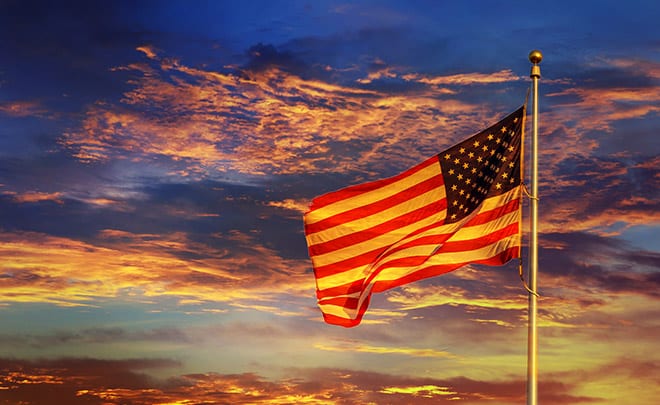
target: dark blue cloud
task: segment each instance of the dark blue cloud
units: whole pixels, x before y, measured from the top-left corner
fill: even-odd
[[[539,266],[549,277],[568,277],[577,289],[585,289],[595,288],[601,291],[645,295],[658,298],[659,294],[660,280],[657,271],[660,266],[660,254],[656,252],[640,251],[621,239],[611,237],[607,238],[590,233],[578,232],[571,233],[545,233],[541,238],[550,244],[559,243],[562,248],[541,247],[539,254]],[[553,287],[552,280],[546,284],[549,289]]]

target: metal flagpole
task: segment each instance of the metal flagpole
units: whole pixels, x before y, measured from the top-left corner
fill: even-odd
[[[530,210],[531,217],[529,265],[529,288],[530,286],[528,313],[528,347],[527,370],[527,405],[537,405],[537,351],[538,347],[537,330],[537,281],[538,247],[537,227],[538,223],[538,82],[541,75],[539,63],[542,59],[542,53],[536,49],[529,53],[529,60],[533,64],[530,75],[533,83],[533,113],[532,154],[531,163],[532,167],[531,180],[531,187]]]

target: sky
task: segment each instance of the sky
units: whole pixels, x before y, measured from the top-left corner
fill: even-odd
[[[471,266],[374,295],[362,324],[351,329],[325,324],[316,303],[314,278],[301,219],[313,197],[348,186],[395,175],[493,124],[523,104],[530,85],[528,52],[538,48],[543,54],[539,87],[539,402],[547,404],[653,404],[660,393],[660,191],[660,3],[649,1],[276,1],[3,1],[0,9],[0,404],[524,404],[526,395],[527,295],[519,278],[516,260],[499,267]]]

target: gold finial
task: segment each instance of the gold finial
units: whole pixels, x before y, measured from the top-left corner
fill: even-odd
[[[529,59],[531,63],[535,64],[539,64],[542,60],[543,56],[541,52],[538,50],[532,50],[529,54]]]

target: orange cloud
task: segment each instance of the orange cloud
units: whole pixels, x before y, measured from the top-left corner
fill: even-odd
[[[136,50],[142,52],[147,58],[151,59],[155,59],[157,58],[157,54],[155,50],[152,46],[147,45],[143,45],[136,48]]]
[[[425,385],[421,386],[395,387],[387,387],[380,391],[381,392],[387,394],[406,394],[414,396],[412,397],[420,396],[430,398],[437,396],[452,396],[452,399],[458,400],[462,399],[456,395],[459,393],[451,390],[447,387],[441,387],[433,385]]]
[[[99,235],[99,242],[93,243],[35,233],[23,232],[17,233],[5,232],[0,237],[0,259],[5,273],[9,275],[0,289],[0,302],[42,302],[65,306],[93,305],[97,300],[118,297],[130,301],[175,297],[187,304],[196,302],[203,306],[215,303],[221,303],[240,310],[272,311],[284,290],[289,296],[312,297],[314,289],[313,277],[306,273],[307,261],[283,259],[270,249],[260,246],[249,236],[236,232],[227,236],[236,245],[233,252],[215,248],[190,240],[182,233],[166,235],[134,234],[117,230],[104,230]],[[299,311],[284,311],[280,308],[281,316],[304,315]]]
[[[446,305],[456,306],[461,305],[465,305],[473,307],[492,308],[514,310],[522,310],[527,308],[527,302],[520,297],[512,296],[508,296],[501,294],[497,297],[476,296],[465,289],[452,286],[422,286],[418,284],[410,284],[396,290],[387,296],[387,300],[401,306],[403,310],[412,310],[435,306]]]
[[[300,214],[304,214],[309,209],[309,205],[310,201],[306,200],[302,201],[291,199],[286,199],[282,201],[272,201],[267,204],[269,206],[287,209],[288,210],[294,211]]]
[[[604,63],[627,71],[638,75],[645,76],[656,79],[660,79],[660,63],[653,60],[629,59],[603,59]],[[601,60],[596,63],[601,65]]]
[[[439,378],[389,375],[385,373],[358,371],[347,369],[290,369],[289,376],[275,380],[268,380],[255,373],[228,374],[208,373],[188,374],[174,377],[164,381],[150,379],[137,370],[166,367],[169,362],[154,360],[132,360],[57,359],[39,362],[5,360],[0,368],[0,400],[12,402],[27,401],[38,405],[52,403],[53,398],[70,403],[84,403],[96,405],[118,403],[129,405],[158,404],[223,403],[276,404],[314,404],[379,403],[416,405],[445,403],[480,404],[485,400],[498,405],[524,402],[524,380],[499,375],[492,379],[472,379],[463,377]],[[614,384],[616,389],[602,389],[598,392],[589,384],[592,380],[596,385],[613,380],[599,369],[590,368],[542,376],[539,392],[541,401],[558,405],[583,404],[612,400],[625,400],[626,395],[632,395],[642,403],[652,403],[654,390],[641,390],[635,394],[639,384],[629,387],[624,384]],[[650,371],[649,364],[627,361],[609,363],[610,367],[618,365],[616,375],[626,375],[633,365]],[[640,384],[652,382],[652,377],[640,374]]]
[[[557,109],[561,111],[565,121],[575,120],[577,124],[574,128],[583,132],[594,130],[608,132],[612,130],[611,124],[616,121],[643,117],[651,113],[660,111],[658,104],[660,100],[660,91],[657,87],[633,88],[617,87],[619,88],[571,88],[555,93],[548,94],[548,97],[558,97],[577,98],[577,102],[556,102]],[[588,115],[591,119],[582,119]]]
[[[54,192],[50,193],[35,191],[21,192],[23,193],[5,191],[1,194],[12,196],[13,200],[19,203],[32,203],[46,201],[51,201],[55,202],[59,204],[63,204],[61,197],[63,197],[63,193],[59,192]]]
[[[487,84],[528,80],[527,77],[514,75],[510,68],[492,73],[469,73],[444,76],[434,76],[430,77],[412,73],[403,76],[405,80],[416,81],[426,84],[437,85],[464,85]]]
[[[584,135],[591,131],[598,131],[604,140],[613,130],[613,124],[621,120],[640,119],[660,111],[660,89],[657,85],[631,87],[612,85],[607,85],[598,87],[590,85],[569,87],[564,83],[561,90],[545,94],[552,102],[552,109],[542,108],[540,115],[540,136],[547,135],[560,136],[554,140],[547,138],[543,141],[542,160],[549,161],[551,166],[572,156],[590,156],[600,145],[600,139],[588,139]],[[652,61],[626,60],[605,60],[599,62],[598,68],[608,65],[620,70],[628,76],[641,77],[650,80],[658,80],[660,64]]]
[[[45,115],[46,109],[42,107],[41,103],[34,101],[14,101],[10,102],[0,103],[0,113],[10,116],[15,117],[40,117]]]
[[[315,348],[326,351],[345,352],[356,352],[378,354],[393,354],[410,356],[415,357],[428,357],[451,358],[456,358],[457,356],[449,352],[432,349],[422,349],[406,347],[399,347],[395,346],[387,347],[364,344],[353,340],[350,340],[339,343],[332,344],[318,343],[314,345]]]
[[[257,73],[211,71],[186,66],[175,60],[160,59],[148,48],[140,47],[143,53],[154,60],[151,64],[135,64],[124,67],[142,74],[134,83],[134,88],[123,95],[121,105],[98,103],[90,107],[81,126],[66,132],[60,141],[81,161],[133,158],[146,159],[148,155],[158,155],[188,162],[193,174],[214,174],[228,171],[254,175],[300,173],[315,171],[341,171],[369,167],[379,160],[388,161],[395,159],[404,167],[420,159],[412,150],[438,152],[438,137],[423,134],[468,135],[476,131],[474,122],[485,122],[496,117],[479,106],[456,100],[438,100],[438,89],[428,87],[403,96],[396,96],[376,90],[350,87],[297,76],[276,68],[270,68]],[[489,74],[472,74],[430,78],[407,75],[407,81],[416,80],[425,85],[449,84],[464,85],[495,83],[518,80],[509,70]],[[364,145],[349,155],[335,151],[336,144],[350,144],[357,141]],[[396,74],[380,72],[387,77]]]

